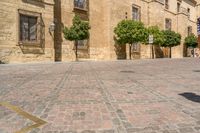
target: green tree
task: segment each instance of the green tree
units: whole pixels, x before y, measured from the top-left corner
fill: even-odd
[[[118,23],[119,24],[115,27],[114,31],[115,35],[115,39],[117,42],[117,44],[126,45],[124,44],[129,44],[129,56],[131,60],[131,56],[132,50],[131,52],[132,45],[133,43],[144,42],[145,42],[148,35],[147,30],[144,26],[145,25],[141,22],[130,20],[122,20],[122,21]]]
[[[194,48],[197,47],[198,43],[198,38],[193,34],[189,35],[189,36],[185,38],[185,40],[184,44],[188,47],[192,47],[193,49],[193,57],[194,55]]]
[[[71,41],[75,41],[75,47],[76,61],[78,58],[78,44],[76,42],[80,40],[84,40],[89,38],[89,31],[90,27],[88,22],[81,20],[79,16],[75,15],[75,17],[73,19],[73,24],[70,28],[66,27],[65,27],[63,31],[64,35],[64,38],[67,40]]]
[[[185,38],[185,40],[184,44],[188,47],[192,47],[193,48],[197,47],[198,43],[198,41],[197,37],[193,34],[189,35],[189,36]]]
[[[171,49],[172,47],[180,45],[181,41],[181,35],[180,34],[173,31],[167,30],[163,31],[162,30],[164,37],[164,41],[162,45],[160,46],[167,47],[168,47],[170,51],[170,54],[169,55],[171,59]]]
[[[152,47],[152,58],[154,58],[154,46],[153,45],[162,45],[164,42],[164,36],[162,30],[161,32],[158,26],[151,26],[149,27],[148,28],[148,35],[153,35],[153,40],[154,38],[153,42]]]

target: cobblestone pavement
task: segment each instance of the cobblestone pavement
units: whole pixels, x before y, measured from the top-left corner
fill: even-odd
[[[200,133],[200,59],[159,59],[157,60],[119,61],[103,62],[80,62],[45,64],[8,65],[0,65],[0,102],[6,102],[19,107],[25,111],[44,120],[47,124],[32,130],[28,133]],[[11,110],[3,106],[0,106],[0,133],[12,133],[19,130],[25,126],[33,124],[33,122]]]

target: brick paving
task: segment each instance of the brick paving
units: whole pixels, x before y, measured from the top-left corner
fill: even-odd
[[[101,62],[82,62],[38,64],[10,65],[0,65],[0,102],[6,102],[19,107],[25,111],[44,120],[47,124],[32,130],[28,133],[200,133],[200,59],[159,59],[157,60],[119,61]],[[19,130],[25,126],[33,124],[33,122],[0,105],[0,133],[12,133]]]

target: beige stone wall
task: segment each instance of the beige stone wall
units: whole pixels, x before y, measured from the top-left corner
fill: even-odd
[[[72,20],[75,14],[74,5],[74,0],[56,0],[55,7],[53,7],[53,0],[45,0],[45,2],[50,4],[43,4],[29,0],[0,0],[0,60],[7,62],[13,62],[54,61],[55,58],[58,61],[71,61],[75,60],[74,42],[66,41],[64,38],[62,33],[64,26],[68,27],[72,25]],[[141,20],[145,25],[147,27],[156,25],[165,30],[165,18],[170,18],[172,21],[172,30],[181,33],[182,37],[182,44],[172,49],[172,58],[181,58],[184,54],[184,44],[183,46],[184,39],[187,35],[187,27],[192,25],[193,31],[196,35],[196,22],[197,16],[200,16],[200,7],[196,5],[189,0],[182,0],[181,5],[184,9],[190,8],[191,15],[189,19],[186,13],[177,13],[176,0],[169,0],[169,9],[167,10],[161,0],[126,0],[122,1],[118,0],[102,0],[100,1],[90,0],[89,3],[88,19],[91,26],[89,44],[88,49],[80,49],[79,52],[80,57],[93,59],[94,60],[115,60],[119,58],[119,55],[125,57],[124,55],[128,54],[128,48],[121,48],[121,54],[117,54],[114,39],[114,29],[120,21],[126,18],[126,11],[128,19],[132,19],[132,5],[139,7],[141,11]],[[45,48],[18,46],[19,29],[18,26],[18,9],[26,10],[41,13],[45,26]],[[136,58],[151,58],[151,47],[148,45],[142,45],[141,43],[140,52],[133,55]],[[54,37],[49,34],[48,28],[55,17],[56,30]],[[156,47],[154,48],[158,51],[155,53],[156,57],[162,57],[163,48]]]
[[[172,30],[177,32],[181,34],[182,36],[182,38],[181,45],[180,45],[176,47],[172,48],[172,58],[182,58],[186,53],[186,51],[184,51],[185,46],[184,45],[184,40],[186,36],[187,38],[188,32],[188,26],[192,26],[192,30],[195,35],[196,33],[196,8],[195,4],[188,0],[183,0],[181,3],[181,9],[180,13],[177,13],[177,9],[176,4],[169,3],[171,4],[171,5],[169,9],[170,10],[166,10],[165,8],[165,18],[169,18],[172,19]],[[187,8],[190,8],[190,18],[187,13],[187,12]]]
[[[46,4],[38,2],[33,1],[13,0],[1,0],[0,3],[0,59],[1,61],[6,63],[21,62],[29,62],[50,61],[54,61],[54,47],[53,38],[49,33],[48,27],[53,21],[53,4],[54,4],[53,0],[45,0]],[[19,46],[19,15],[18,10],[20,9],[25,10],[33,12],[41,13],[45,27],[45,41],[44,46],[43,48],[31,46]]]
[[[105,53],[103,54],[107,56],[103,58],[105,59],[117,59],[117,55],[116,54],[114,45],[115,43],[113,39],[114,35],[113,31],[117,24],[119,22],[124,19],[125,19],[125,14],[127,11],[128,15],[128,19],[131,19],[132,15],[132,5],[134,5],[140,8],[141,10],[141,20],[145,25],[146,27],[151,26],[155,26],[155,25],[161,28],[161,29],[165,29],[165,18],[170,18],[172,21],[172,30],[178,32],[182,35],[182,41],[181,45],[173,48],[172,51],[172,58],[182,58],[184,54],[184,47],[183,42],[184,44],[184,39],[187,35],[187,28],[188,26],[192,26],[194,34],[195,32],[196,34],[196,25],[195,21],[196,17],[195,4],[187,0],[183,0],[181,4],[182,9],[183,8],[190,8],[191,15],[190,16],[190,20],[186,14],[177,14],[177,5],[173,2],[175,1],[170,1],[168,11],[165,7],[164,3],[157,1],[135,0],[118,1],[106,0],[107,4],[104,5],[104,13],[106,14],[106,18],[102,21],[101,25],[104,25],[103,24],[108,27],[107,28],[103,29],[102,27],[103,31],[107,30],[105,33],[101,31],[99,33],[103,33],[107,36],[104,39],[104,45],[108,44],[109,49],[104,52],[110,52],[107,54]],[[140,58],[151,58],[151,51],[150,46],[141,44]],[[156,47],[157,53],[155,53],[156,57],[162,57],[163,55],[162,48],[160,48]],[[126,50],[127,56],[129,51],[127,47]],[[99,32],[94,30],[94,33],[97,34]],[[96,38],[100,37],[97,35]],[[98,5],[100,5],[99,2]],[[97,21],[99,20],[94,20]]]
[[[111,60],[115,60],[118,58],[116,53],[115,50],[116,49],[114,45],[115,45],[114,39],[114,29],[121,20],[126,19],[126,12],[127,14],[127,19],[132,19],[132,5],[136,6],[136,7],[140,8],[141,12],[141,21],[146,25],[148,25],[148,22],[149,18],[147,17],[148,11],[148,2],[140,0],[136,0],[132,1],[133,0],[121,1],[116,1],[110,0],[111,3],[107,14],[111,14],[109,15],[111,16],[107,15],[108,19],[107,26],[108,24],[107,33],[108,34],[107,36],[109,37],[107,41],[108,41],[107,44],[109,44],[109,57]],[[144,53],[137,55],[139,54],[134,53],[133,56],[135,56],[137,58],[143,58],[143,56],[147,56],[142,54]],[[125,51],[127,55],[126,55],[128,59],[128,56],[129,50],[127,47]],[[141,46],[141,50],[142,50],[147,46]],[[108,3],[107,7],[109,5]]]
[[[64,27],[65,26],[67,26],[68,27],[72,25],[72,20],[74,16],[74,12],[73,11],[74,7],[73,3],[74,4],[72,0],[60,0],[61,2],[61,23],[60,21],[59,25],[62,25],[61,33]],[[62,58],[61,60],[64,61],[71,61],[75,60],[75,53],[73,49],[74,47],[74,42],[72,42],[65,40],[64,36],[63,35],[64,34],[60,34],[62,35]]]
[[[109,45],[110,45],[109,41],[109,37],[110,35],[108,31],[109,31],[110,24],[110,16],[109,12],[110,8],[110,4],[111,4],[109,0],[105,0],[97,1],[90,0],[89,4],[90,8],[89,13],[90,24],[91,28],[90,33],[90,57],[91,59],[104,60],[109,59]]]

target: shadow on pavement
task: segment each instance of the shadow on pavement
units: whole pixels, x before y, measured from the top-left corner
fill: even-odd
[[[200,72],[200,70],[193,70],[193,72]]]
[[[200,96],[194,93],[189,92],[178,94],[180,95],[191,101],[195,102],[200,103]]]

